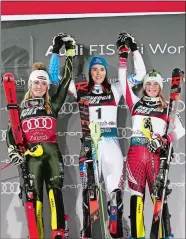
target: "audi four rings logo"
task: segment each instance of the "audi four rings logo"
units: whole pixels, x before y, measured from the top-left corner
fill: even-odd
[[[40,118],[35,118],[27,119],[22,122],[22,128],[25,133],[29,131],[29,130],[42,129],[51,129],[52,127],[52,119],[49,117],[38,117]]]
[[[125,139],[123,138],[127,139],[130,139],[132,135],[132,128],[128,127],[122,128],[123,127],[119,127],[117,128],[118,134],[118,138],[121,139]]]
[[[1,136],[2,134],[1,138],[2,137],[1,141],[6,141],[6,134],[7,130],[1,130]]]
[[[16,182],[1,182],[1,194],[19,194],[20,192],[20,183]]]
[[[179,100],[178,109],[178,111],[179,113],[184,111],[185,109],[185,102],[181,100]]]
[[[178,165],[176,164],[180,165],[184,165],[185,163],[185,153],[181,152],[179,153],[175,153],[173,154],[174,156],[171,161],[170,163],[173,165]]]
[[[59,112],[59,114],[75,114],[79,113],[79,107],[77,102],[71,102],[73,103],[65,102],[62,106]]]
[[[79,166],[79,155],[77,154],[73,154],[75,155],[62,155],[63,160],[64,164],[64,166],[68,167],[71,166],[75,166],[75,167]]]

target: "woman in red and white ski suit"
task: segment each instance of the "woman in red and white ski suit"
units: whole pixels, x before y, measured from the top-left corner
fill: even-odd
[[[159,173],[160,157],[160,148],[168,142],[172,142],[179,139],[185,135],[185,130],[178,113],[175,119],[175,126],[174,130],[166,135],[165,134],[167,119],[168,104],[166,103],[162,94],[163,80],[161,76],[155,71],[150,72],[144,77],[143,86],[144,93],[142,99],[139,98],[133,93],[132,88],[137,82],[131,77],[127,78],[127,59],[129,51],[129,47],[131,49],[134,42],[134,37],[133,37],[127,33],[120,33],[117,41],[117,45],[119,56],[119,80],[123,90],[123,94],[132,116],[132,133],[129,151],[127,157],[127,170],[128,184],[131,192],[130,207],[131,233],[132,238],[145,238],[145,232],[143,214],[143,206],[145,195],[145,186],[147,181],[150,193],[152,196],[152,187],[155,177]],[[154,134],[153,134],[151,144],[142,131],[142,127],[144,119],[150,117]],[[152,165],[152,159],[154,156],[154,168]],[[132,55],[136,55],[136,51],[132,51]]]

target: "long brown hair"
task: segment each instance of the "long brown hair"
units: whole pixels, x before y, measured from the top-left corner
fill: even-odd
[[[111,91],[111,85],[108,81],[107,72],[104,80],[101,85],[102,85],[102,89],[104,93],[110,93]],[[92,91],[95,84],[92,78],[91,73],[89,70],[89,76],[88,91],[90,93]]]
[[[47,113],[48,114],[52,113],[52,111],[50,105],[50,98],[48,90],[48,87],[47,90],[44,96],[45,102],[45,109]],[[37,70],[42,70],[46,71],[46,69],[45,65],[41,62],[37,62],[33,63],[32,67],[32,71]],[[32,98],[32,93],[30,89],[29,89],[24,96],[23,102],[24,101]]]

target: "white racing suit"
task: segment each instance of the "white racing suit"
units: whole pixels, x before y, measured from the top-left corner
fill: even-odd
[[[120,83],[116,82],[117,83],[111,84],[111,93],[103,93],[101,87],[96,84],[90,94],[89,101],[89,112],[90,122],[96,122],[100,124],[103,138],[99,141],[98,145],[99,177],[102,173],[105,184],[105,189],[107,193],[108,201],[108,206],[112,203],[113,197],[117,201],[113,203],[117,205],[118,215],[118,227],[116,230],[112,224],[112,208],[109,206],[110,216],[109,227],[110,233],[113,238],[118,238],[123,236],[122,223],[123,206],[122,203],[123,195],[122,197],[123,185],[123,176],[124,160],[119,144],[118,136],[117,131],[117,109],[120,99],[122,95],[122,89]],[[134,81],[141,81],[145,75],[146,71],[144,63],[139,51],[136,51],[133,55],[135,71],[135,74],[131,75]],[[70,93],[74,95],[75,98],[77,98],[75,83],[72,81],[69,87]],[[113,213],[115,213],[114,209]]]

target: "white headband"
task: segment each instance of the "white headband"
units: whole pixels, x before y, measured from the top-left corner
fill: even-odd
[[[149,72],[144,78],[143,83],[143,87],[145,90],[145,86],[147,82],[154,81],[158,83],[159,83],[161,89],[163,89],[163,79],[160,74],[156,73],[156,76],[149,76]]]
[[[31,86],[32,81],[37,80],[37,79],[40,80],[45,80],[47,82],[48,88],[50,87],[50,83],[49,76],[47,72],[43,70],[35,70],[33,71],[32,71],[29,77],[28,84],[28,88],[32,87]]]

